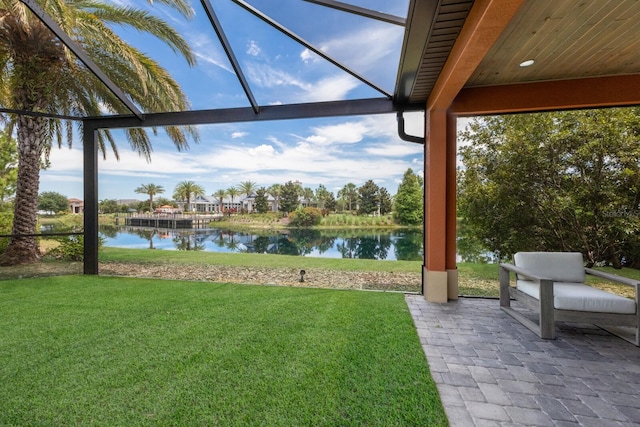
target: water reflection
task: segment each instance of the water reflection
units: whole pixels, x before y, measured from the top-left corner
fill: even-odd
[[[105,246],[129,248],[141,248],[175,250],[224,252],[263,253],[284,255],[387,260],[422,260],[423,255],[422,242],[422,233],[418,230],[396,230],[389,232],[377,230],[312,230],[306,229],[259,231],[249,233],[220,229],[194,230],[174,230],[128,227],[108,227],[104,226],[99,229]]]

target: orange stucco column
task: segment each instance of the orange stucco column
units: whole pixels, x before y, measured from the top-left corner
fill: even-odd
[[[424,238],[425,258],[423,268],[423,290],[425,298],[432,302],[446,302],[457,297],[456,242],[456,189],[455,184],[456,168],[456,118],[441,110],[431,110],[426,112],[426,138],[424,154],[425,176],[425,228]]]

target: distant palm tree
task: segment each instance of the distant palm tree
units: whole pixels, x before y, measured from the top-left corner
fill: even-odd
[[[149,211],[153,213],[153,199],[154,195],[164,193],[165,189],[161,186],[151,183],[147,184],[143,184],[138,187],[134,191],[139,194],[145,194],[149,195]]]
[[[231,198],[231,205],[235,204],[234,203],[234,198],[239,195],[242,194],[236,187],[231,187],[226,190],[227,195]]]
[[[242,193],[240,194],[244,194],[248,197],[250,197],[252,193],[256,190],[257,186],[258,185],[254,182],[250,181],[245,181],[240,183],[237,189]]]
[[[64,116],[99,116],[105,112],[109,114],[130,114],[128,110],[106,85],[99,81],[87,68],[22,2],[15,0],[0,0],[0,106],[25,112],[54,113]],[[113,27],[125,27],[147,33],[156,37],[185,58],[190,65],[195,65],[195,56],[186,42],[167,22],[131,4],[124,6],[102,0],[86,1],[39,0],[35,3],[78,44],[111,80],[116,82],[128,98],[147,112],[180,111],[188,109],[189,103],[176,81],[156,62],[140,50],[128,44],[113,31]],[[9,123],[17,135],[19,159],[12,237],[0,260],[0,264],[9,265],[37,262],[39,258],[38,243],[35,236],[37,221],[37,199],[39,192],[39,175],[42,162],[47,160],[55,137],[60,147],[66,135],[70,146],[73,136],[73,123],[32,114],[17,114]],[[126,130],[129,142],[135,151],[149,159],[152,148],[148,133],[139,127]],[[188,134],[197,140],[197,131],[193,128],[166,127],[167,133],[179,150],[186,147]],[[192,17],[195,13],[186,0],[164,0],[158,2],[175,9],[184,16]],[[99,148],[106,155],[105,145],[109,145],[118,159],[118,154],[112,134],[104,130],[97,133]]]
[[[273,197],[274,197],[275,210],[278,211],[279,207],[279,201],[282,190],[282,185],[280,184],[274,184],[268,188],[268,194],[269,194]]]
[[[326,201],[328,200],[330,196],[330,192],[328,191],[324,185],[320,184],[316,190],[316,194],[315,195],[316,199],[316,203],[317,203],[320,209],[324,209]]]
[[[305,201],[305,205],[308,207],[311,206],[315,196],[314,192],[311,188],[307,187],[303,189],[302,193],[302,197]]]
[[[178,200],[186,201],[186,206],[185,210],[186,212],[190,211],[191,196],[196,197],[205,194],[204,188],[192,181],[182,181],[175,186],[173,197]]]
[[[257,188],[257,184],[255,182],[249,181],[244,181],[239,184],[238,189],[241,193],[246,195],[247,198],[251,196]]]
[[[220,189],[213,193],[212,196],[217,198],[218,200],[219,208],[219,212],[222,213],[223,211],[223,200],[224,198],[227,194],[226,190]]]

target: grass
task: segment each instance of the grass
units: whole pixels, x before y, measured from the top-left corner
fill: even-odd
[[[244,267],[285,268],[296,267],[300,262],[300,257],[265,254],[225,253],[182,251],[156,251],[145,249],[129,249],[106,247],[100,249],[100,262],[117,262],[184,266],[201,264]],[[420,274],[422,267],[422,261],[386,261],[359,259],[318,258],[304,257],[305,268],[310,268],[344,271],[379,272],[404,272]],[[498,264],[458,263],[459,295],[471,296],[499,297]],[[3,267],[0,271],[0,279],[36,276],[44,276],[52,274],[71,274],[83,270],[78,263],[58,262],[29,266]],[[587,284],[624,296],[633,298],[633,288],[609,283],[603,279],[587,276]],[[597,267],[597,269],[622,276],[640,280],[640,270],[625,268],[618,270],[608,267]],[[59,263],[62,268],[55,268]]]
[[[64,277],[0,281],[0,425],[225,425],[332,426],[447,425],[447,421],[403,296],[399,294],[185,282],[86,276]]]
[[[257,267],[291,268],[300,264],[302,258],[294,256],[247,253],[220,253],[200,251],[169,251],[141,249],[126,249],[110,247],[100,248],[99,261],[110,262],[136,262],[153,264],[157,263],[191,264],[206,264],[236,266]],[[308,268],[317,268],[348,271],[374,271],[397,272],[421,272],[422,261],[387,261],[364,259],[348,259],[304,257],[304,265]]]

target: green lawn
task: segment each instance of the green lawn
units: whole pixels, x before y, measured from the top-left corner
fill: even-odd
[[[180,251],[137,249],[128,249],[109,247],[102,247],[99,253],[99,260],[105,262],[131,262],[156,264],[160,263],[185,264],[202,264],[253,267],[289,268],[300,264],[302,259],[306,268],[318,268],[335,270],[354,271],[421,272],[422,261],[406,261],[359,259],[301,257],[282,255],[246,253],[231,253],[196,251]]]
[[[59,277],[0,281],[0,425],[123,425],[174,425],[363,426],[432,426],[448,424],[402,294],[202,283],[87,276]]]

